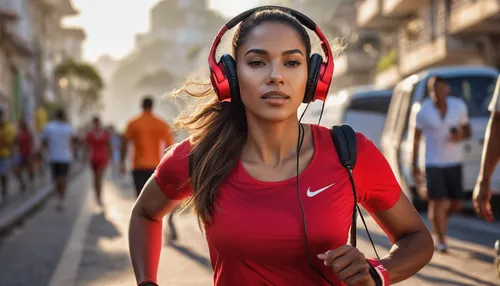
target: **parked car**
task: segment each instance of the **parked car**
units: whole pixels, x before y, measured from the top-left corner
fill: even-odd
[[[428,96],[427,82],[431,76],[439,76],[446,79],[451,88],[451,96],[456,96],[462,98],[467,103],[472,133],[471,138],[463,143],[464,153],[463,184],[468,199],[465,207],[472,207],[470,199],[479,171],[486,126],[490,114],[487,109],[489,103],[492,97],[498,73],[496,69],[486,67],[464,66],[451,66],[429,69],[410,76],[396,85],[391,101],[382,137],[382,149],[404,191],[418,209],[426,207],[426,203],[422,201],[416,193],[414,180],[411,173],[413,140],[414,136],[414,128],[409,128],[410,123],[418,111],[423,100]],[[492,190],[494,194],[493,203],[500,206],[500,169],[499,167],[492,178]],[[425,172],[425,142],[422,138],[419,153],[419,165]]]
[[[326,100],[320,124],[329,128],[334,125],[344,123],[349,124],[355,130],[362,133],[375,143],[376,145],[380,145],[380,139],[384,126],[387,112],[392,94],[392,89],[378,90],[370,86],[362,86],[348,89],[329,95]],[[301,122],[317,124],[322,111],[323,102],[317,101],[310,104]],[[299,117],[301,115],[306,106],[304,103],[299,109]]]

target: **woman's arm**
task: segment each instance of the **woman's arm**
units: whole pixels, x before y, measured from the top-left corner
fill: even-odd
[[[387,160],[374,144],[364,136],[358,134],[358,158],[354,173],[357,184],[357,192],[359,196],[360,202],[384,231],[391,241],[393,245],[388,256],[381,259],[380,263],[386,268],[389,275],[390,284],[402,281],[415,274],[429,262],[433,255],[434,249],[432,237],[416,210],[402,191]]]
[[[434,252],[434,244],[430,233],[411,203],[404,194],[402,194],[396,204],[387,210],[376,212],[371,214],[380,227],[382,228],[393,244],[389,254],[380,261],[385,267],[388,270],[391,284],[400,282],[414,275],[430,261]]]
[[[162,220],[165,215],[173,210],[178,205],[180,201],[168,199],[161,191],[152,176],[146,184],[136,202],[133,208],[131,216],[129,232],[129,250],[136,278],[138,283],[148,280],[156,283],[158,265],[162,244]]]

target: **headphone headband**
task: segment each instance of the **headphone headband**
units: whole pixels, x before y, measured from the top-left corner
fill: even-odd
[[[217,94],[220,96],[221,93],[230,93],[230,90],[218,90],[218,86],[224,86],[222,83],[227,80],[223,70],[219,66],[216,60],[216,52],[224,34],[229,30],[233,28],[241,22],[257,11],[274,9],[284,11],[289,13],[297,19],[302,25],[315,32],[321,42],[321,46],[326,58],[326,62],[319,72],[320,76],[318,80],[317,93],[322,94],[317,99],[325,100],[330,85],[333,72],[333,68],[334,64],[333,59],[333,54],[329,42],[323,33],[313,20],[302,13],[293,9],[279,6],[267,5],[253,8],[239,14],[227,22],[220,30],[214,40],[210,51],[208,61],[211,72],[211,80]]]
[[[236,16],[232,19],[228,21],[225,25],[228,29],[231,29],[255,12],[259,10],[273,10],[273,9],[290,12],[293,16],[297,18],[301,24],[314,31],[316,28],[316,24],[308,17],[302,13],[298,11],[292,9],[279,6],[267,5],[269,6],[262,6],[251,9],[241,13]]]

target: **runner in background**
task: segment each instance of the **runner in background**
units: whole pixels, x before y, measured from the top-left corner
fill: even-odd
[[[113,126],[110,126],[108,130],[110,135],[110,139],[112,151],[111,155],[112,161],[112,172],[113,176],[117,177],[119,175],[120,163],[120,156],[121,140],[121,135],[117,132]]]
[[[1,193],[1,202],[3,203],[7,200],[8,182],[8,174],[10,170],[11,166],[11,161],[12,153],[15,141],[15,134],[16,134],[14,126],[9,122],[5,120],[5,116],[4,111],[0,108],[0,182],[2,190]]]
[[[25,120],[21,119],[19,122],[19,129],[17,133],[17,141],[18,149],[16,153],[15,172],[22,190],[24,191],[26,188],[26,183],[23,176],[23,171],[27,171],[31,187],[33,187],[34,181],[33,158],[33,147],[34,139],[32,133],[29,129],[27,124]]]
[[[462,99],[449,95],[451,89],[445,79],[440,77],[431,77],[428,82],[428,89],[429,95],[423,102],[412,124],[415,129],[415,133],[413,145],[413,157],[412,172],[419,191],[426,188],[429,208],[428,214],[437,240],[436,250],[440,252],[447,252],[448,248],[446,240],[446,233],[448,221],[452,216],[461,210],[463,197],[463,180],[462,169],[464,155],[462,142],[471,136],[467,106]],[[421,136],[425,137],[425,179],[418,163]]]
[[[132,144],[133,148],[132,161],[132,173],[137,197],[139,195],[144,185],[154,172],[163,154],[162,150],[173,144],[173,138],[168,124],[158,117],[154,115],[152,111],[153,107],[153,100],[149,97],[145,97],[142,103],[143,113],[132,120],[127,124],[126,130],[122,139],[121,150],[121,170],[123,174],[126,172],[126,161],[128,150],[128,143]]]
[[[110,136],[109,132],[102,127],[100,119],[98,117],[94,117],[92,121],[93,129],[86,134],[86,158],[88,158],[88,153],[90,153],[90,163],[94,179],[94,184],[95,196],[97,204],[102,207],[102,184],[104,172],[107,166],[111,153]]]
[[[153,99],[149,97],[145,97],[142,103],[143,113],[128,123],[126,129],[125,133],[122,139],[121,158],[121,171],[124,175],[126,171],[126,161],[129,141],[133,146],[133,155],[132,174],[137,196],[138,198],[143,187],[154,172],[163,154],[162,150],[169,147],[173,144],[173,137],[168,124],[158,117],[154,115],[152,111],[153,107]],[[177,240],[177,233],[171,213],[168,220],[170,228],[169,237],[169,241],[173,241]]]
[[[45,178],[45,159],[44,155],[42,151],[42,133],[45,127],[48,122],[48,117],[46,109],[42,107],[38,107],[35,113],[35,125],[36,131],[34,134],[34,143],[33,147],[34,150],[32,160],[34,172],[39,178]]]
[[[52,173],[52,178],[55,184],[55,188],[59,198],[57,209],[62,211],[67,187],[67,182],[70,166],[73,159],[73,151],[77,142],[76,134],[72,126],[67,121],[65,111],[59,108],[55,113],[55,118],[46,125],[42,133],[42,148],[47,151]]]

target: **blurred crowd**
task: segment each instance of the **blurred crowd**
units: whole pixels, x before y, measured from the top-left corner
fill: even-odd
[[[10,198],[33,191],[49,183],[50,176],[47,171],[49,166],[48,152],[47,147],[44,141],[51,138],[45,138],[44,134],[44,130],[48,123],[55,119],[57,111],[50,114],[44,109],[38,109],[36,116],[36,123],[33,128],[25,119],[21,119],[16,122],[7,120],[4,111],[0,109],[0,181],[1,185],[0,208],[9,203]],[[73,155],[72,159],[76,162],[83,162],[86,158],[85,138],[88,132],[93,129],[92,122],[88,122],[76,130],[72,146]],[[110,143],[112,151],[110,155],[114,172],[117,174],[119,166],[121,134],[115,131],[114,126],[110,125],[103,128],[110,134]]]

